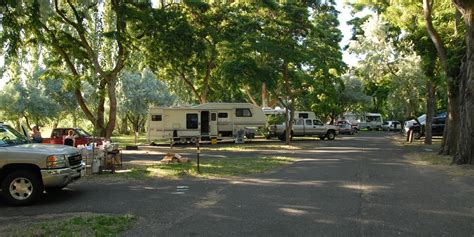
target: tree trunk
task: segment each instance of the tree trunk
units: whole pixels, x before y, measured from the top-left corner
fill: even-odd
[[[423,0],[423,5],[424,15],[426,22],[426,27],[429,35],[434,45],[446,76],[448,89],[448,107],[446,123],[443,137],[443,141],[441,145],[440,154],[448,155],[452,155],[456,154],[459,130],[459,103],[458,83],[455,77],[449,73],[448,59],[445,47],[438,33],[433,25],[432,18],[432,6],[430,0]]]
[[[466,28],[466,45],[467,47],[465,60],[461,68],[459,88],[460,120],[459,140],[457,150],[458,152],[454,158],[453,161],[458,164],[472,164],[474,160],[474,3],[470,0],[453,0],[453,2],[461,13],[463,15]]]
[[[263,108],[268,107],[268,100],[267,102],[268,98],[267,95],[266,82],[262,82],[261,97],[262,95],[262,106]]]
[[[121,118],[121,122],[120,131],[118,131],[122,134],[126,134],[124,135],[128,134],[128,121],[126,116],[123,118]]]
[[[289,80],[288,69],[288,62],[285,60],[283,64],[283,75],[284,83],[286,88],[286,92],[288,100],[286,103],[286,127],[285,136],[286,134],[285,142],[288,146],[291,142],[291,136],[293,124],[294,115],[293,102],[293,98]],[[288,117],[288,111],[290,116]]]
[[[434,87],[433,83],[430,78],[429,80],[428,78],[426,87],[427,91],[427,107],[426,105],[427,110],[426,114],[425,133],[425,139],[424,143],[427,144],[432,144],[432,125],[435,107],[435,98]]]
[[[115,128],[116,121],[117,115],[117,106],[116,91],[117,77],[115,76],[111,76],[108,80],[107,87],[108,91],[109,103],[109,112],[108,123],[107,125],[105,139],[110,139]]]

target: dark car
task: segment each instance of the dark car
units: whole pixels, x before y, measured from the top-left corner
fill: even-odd
[[[443,136],[444,129],[446,120],[446,117],[435,117],[434,119],[433,117],[432,128],[432,135],[435,136]],[[423,136],[425,135],[425,126],[424,124],[420,126],[419,124],[414,124],[411,128],[413,131],[413,136],[415,139],[419,139]]]

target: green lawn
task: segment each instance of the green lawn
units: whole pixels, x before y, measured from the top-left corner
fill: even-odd
[[[126,172],[117,173],[116,175],[127,179],[144,179],[158,177],[163,177],[175,179],[185,176],[205,178],[220,177],[228,177],[246,175],[266,172],[280,168],[290,164],[296,161],[295,159],[284,157],[265,157],[261,158],[231,158],[205,159],[201,160],[200,167],[200,173],[197,172],[197,165],[195,162],[191,163],[179,163],[155,165],[133,168]]]
[[[9,228],[8,232],[13,236],[115,236],[131,227],[137,219],[131,215],[116,216],[92,215],[90,216],[70,217],[72,218],[50,220],[26,225],[16,225]]]
[[[135,136],[133,135],[124,135],[114,136],[111,138],[113,143],[119,143],[119,146],[122,147],[134,145],[141,145],[147,144],[147,139],[145,134],[141,134],[138,136],[138,140],[137,144],[135,144]]]

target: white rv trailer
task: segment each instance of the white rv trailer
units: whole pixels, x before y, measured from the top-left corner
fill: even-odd
[[[349,122],[358,129],[362,129],[366,128],[369,130],[375,129],[378,130],[382,128],[383,121],[382,117],[380,113],[344,113],[340,120],[344,120]]]
[[[260,108],[249,103],[208,103],[194,106],[172,107],[153,107],[149,109],[147,132],[147,138],[149,143],[157,140],[170,139],[184,143],[189,141],[194,142],[199,138],[206,140],[214,137],[221,138],[234,138],[243,132],[253,131],[257,128],[265,126],[266,121],[265,116]],[[246,133],[247,137],[254,135]]]

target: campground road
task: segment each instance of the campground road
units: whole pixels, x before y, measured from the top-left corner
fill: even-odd
[[[28,207],[9,207],[0,202],[0,223],[26,222],[39,216],[56,215],[81,212],[92,213],[119,214],[131,213],[139,218],[135,226],[122,234],[126,236],[474,236],[474,183],[472,178],[453,178],[433,168],[412,165],[403,157],[406,152],[403,147],[393,144],[386,133],[360,133],[354,137],[347,136],[331,141],[314,141],[314,149],[288,150],[283,155],[299,159],[296,163],[275,172],[237,178],[214,180],[187,179],[183,180],[155,180],[131,182],[96,182],[92,180],[84,180],[72,185],[58,195],[47,195],[39,204]],[[240,152],[221,151],[209,153],[231,156]],[[254,151],[265,156],[279,153],[269,150]]]

